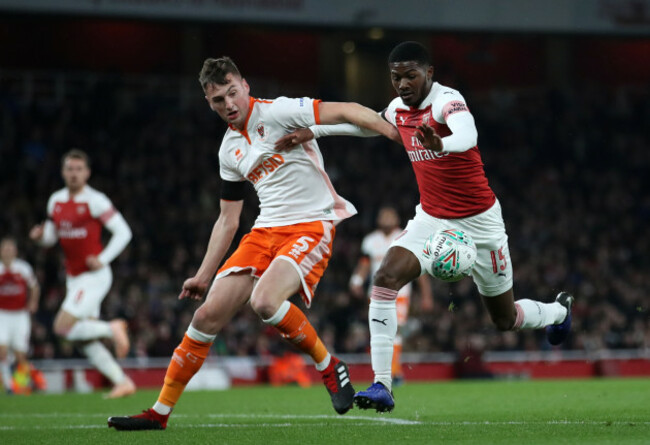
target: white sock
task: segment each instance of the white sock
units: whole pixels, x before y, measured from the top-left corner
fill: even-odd
[[[322,371],[326,369],[329,365],[331,361],[331,354],[328,352],[327,356],[320,362],[315,364],[315,366],[318,371]]]
[[[172,412],[172,407],[169,406],[162,403],[158,401],[156,401],[152,408],[156,412],[161,415],[168,415]]]
[[[392,367],[393,347],[394,341],[397,331],[397,316],[395,299],[398,292],[389,289],[373,286],[370,300],[368,318],[369,322],[372,370],[373,369],[375,376],[374,381],[382,383],[389,391],[392,389]]]
[[[10,363],[9,358],[5,360],[0,362],[0,372],[2,375],[2,380],[5,390],[7,391],[12,389],[12,376]]]
[[[114,384],[122,382],[126,377],[126,376],[122,369],[108,350],[100,341],[94,341],[85,345],[81,348],[83,352],[87,357],[89,361],[94,367]]]
[[[520,299],[515,302],[515,306],[517,310],[517,315],[514,328],[519,329],[535,329],[542,328],[549,325],[560,323],[567,317],[567,309],[558,302],[548,303],[543,303],[528,299]]]
[[[213,343],[217,335],[210,335],[202,332],[196,329],[190,324],[186,332],[189,337],[194,340],[205,343]]]
[[[284,301],[280,306],[274,315],[267,319],[263,320],[263,322],[274,326],[280,323],[284,318],[290,309],[292,304],[288,301]]]
[[[100,320],[87,319],[83,319],[76,322],[67,334],[65,338],[71,341],[85,341],[103,338],[113,338],[113,333],[108,322]]]

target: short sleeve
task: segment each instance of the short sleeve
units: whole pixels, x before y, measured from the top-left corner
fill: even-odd
[[[219,152],[219,167],[220,175],[221,179],[228,181],[234,182],[238,182],[242,181],[246,179],[241,174],[236,168],[234,162],[228,158],[228,151],[222,146]]]
[[[432,105],[432,115],[435,120],[440,123],[446,123],[448,118],[452,115],[462,112],[470,112],[463,96],[456,90],[449,88],[444,88],[437,96]]]
[[[288,128],[286,129],[304,128],[320,124],[319,107],[320,100],[306,97],[300,98],[295,98],[279,97],[273,101],[269,114],[275,121],[278,126]]]

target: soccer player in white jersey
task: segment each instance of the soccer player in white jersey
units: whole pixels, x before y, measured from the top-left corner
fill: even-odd
[[[317,285],[330,259],[336,223],[357,213],[352,205],[336,193],[326,172],[317,143],[309,142],[290,152],[281,154],[274,150],[274,141],[293,129],[316,124],[350,122],[397,139],[396,130],[373,111],[357,104],[327,103],[308,98],[263,100],[249,96],[250,88],[230,57],[205,60],[199,79],[209,105],[229,126],[219,149],[221,188],[220,214],[214,226],[203,261],[196,275],[186,280],[179,298],[201,299],[207,290],[207,300],[197,309],[183,340],[173,354],[159,398],[152,408],[139,415],[108,418],[108,424],[120,430],[165,429],[170,413],[191,377],[200,369],[218,332],[248,302],[264,322],[275,327],[280,334],[313,360],[322,377],[336,411],[342,415],[353,406],[354,393],[346,364],[331,355],[302,311],[287,299],[298,293],[308,308]],[[238,229],[246,182],[252,184],[259,198],[260,213],[250,233],[244,236],[235,252],[218,268]]]
[[[30,232],[30,238],[42,246],[49,247],[59,241],[64,251],[66,274],[66,296],[54,322],[54,330],[56,334],[80,345],[81,350],[93,366],[111,381],[113,386],[106,398],[118,398],[135,393],[135,386],[100,340],[109,339],[114,341],[116,357],[122,358],[127,355],[130,347],[125,320],[118,319],[108,322],[99,319],[101,304],[112,284],[112,273],[110,264],[126,247],[132,236],[130,228],[122,216],[115,208],[107,196],[87,184],[90,174],[89,159],[85,152],[75,149],[66,153],[62,159],[62,176],[66,187],[53,193],[49,199],[47,206],[48,219],[42,224],[36,225]],[[102,246],[101,239],[102,228],[106,228],[112,235],[106,246]]]
[[[2,382],[6,392],[12,393],[12,377],[9,356],[9,351],[13,353],[17,366],[22,364],[29,368],[27,358],[31,329],[31,323],[30,314],[35,313],[38,308],[40,289],[32,268],[27,262],[17,257],[18,252],[16,243],[14,239],[7,237],[0,240],[0,374],[2,374]]]
[[[356,394],[355,401],[359,408],[390,412],[394,407],[391,376],[392,345],[397,331],[395,300],[400,287],[424,273],[422,250],[425,240],[439,229],[458,228],[469,234],[475,241],[478,251],[478,258],[471,274],[491,318],[500,331],[545,328],[548,340],[553,346],[562,343],[570,331],[573,296],[566,292],[560,292],[553,303],[543,303],[527,299],[513,300],[513,272],[500,204],[488,184],[477,143],[477,131],[473,117],[462,95],[457,91],[433,81],[434,70],[428,50],[418,42],[403,42],[395,47],[389,55],[388,64],[392,84],[398,95],[381,114],[389,122],[397,128],[415,173],[420,193],[420,203],[416,208],[415,216],[407,225],[404,235],[395,241],[374,278],[369,313],[371,340],[371,358],[376,381],[366,390]],[[276,148],[283,150],[316,137],[328,135],[345,135],[368,136],[372,134],[350,125],[301,129],[276,141]],[[389,320],[386,324],[373,322],[374,319]]]
[[[379,209],[376,222],[377,228],[363,238],[361,246],[361,256],[350,279],[349,287],[352,294],[358,297],[364,295],[363,285],[368,277],[374,277],[391,245],[403,232],[400,226],[399,216],[394,207],[385,206]],[[391,370],[393,381],[396,385],[402,382],[404,377],[401,361],[402,341],[399,329],[404,326],[408,318],[412,291],[412,284],[408,283],[399,290],[396,300],[397,321],[398,329],[394,342]],[[420,307],[423,312],[429,312],[434,307],[429,275],[423,274],[418,280],[420,295]],[[371,288],[369,286],[368,291],[369,298]]]

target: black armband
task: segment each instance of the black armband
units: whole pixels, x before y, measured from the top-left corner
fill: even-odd
[[[221,189],[221,199],[229,201],[239,201],[244,199],[244,193],[246,181],[233,182],[231,181],[222,180]]]

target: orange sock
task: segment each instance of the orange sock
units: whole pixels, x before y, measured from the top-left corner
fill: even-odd
[[[311,356],[315,363],[320,363],[327,357],[328,352],[315,330],[302,311],[293,304],[290,303],[290,308],[284,317],[275,327],[283,337],[292,343],[303,352]]]
[[[175,350],[167,370],[164,381],[164,385],[159,396],[158,401],[163,404],[172,407],[177,403],[185,387],[194,374],[200,369],[207,355],[212,343],[206,343],[195,340],[185,334],[181,343]]]
[[[402,375],[401,359],[402,343],[394,343],[394,347],[392,363],[392,373],[393,377]]]

